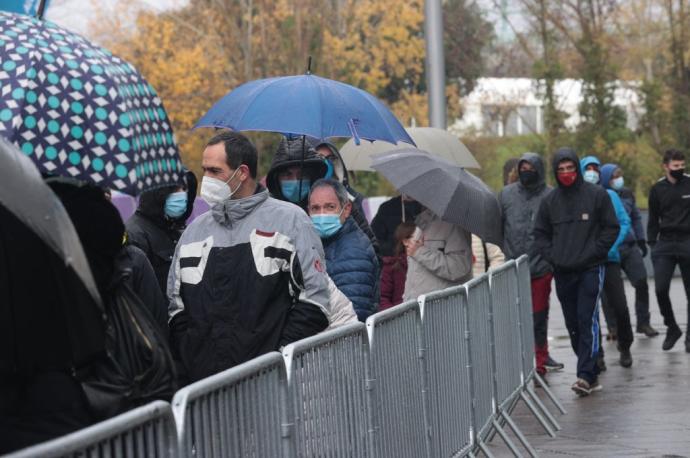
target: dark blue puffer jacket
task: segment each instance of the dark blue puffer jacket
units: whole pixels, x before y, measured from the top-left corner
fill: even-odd
[[[378,291],[379,267],[378,260],[369,239],[361,230],[350,216],[337,233],[326,239],[322,239],[326,258],[327,272],[336,285],[352,302],[359,321],[365,321],[368,316],[376,312],[376,306]]]

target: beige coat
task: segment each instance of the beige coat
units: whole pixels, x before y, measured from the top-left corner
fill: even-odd
[[[408,267],[403,300],[416,299],[419,295],[461,284],[472,278],[472,267],[471,234],[460,227],[443,221],[428,210],[424,210],[415,220],[416,225],[423,230],[424,244],[418,248],[414,255],[408,258]]]
[[[473,264],[473,275],[475,278],[486,272],[486,263],[484,249],[482,245],[482,240],[472,233],[472,250],[475,260]],[[501,248],[493,244],[486,243],[486,253],[488,256],[488,268],[493,268],[499,266],[505,262],[505,258]]]

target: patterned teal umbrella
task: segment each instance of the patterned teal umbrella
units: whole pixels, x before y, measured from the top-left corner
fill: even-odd
[[[149,189],[177,183],[182,166],[170,122],[161,102],[153,88],[132,65],[82,37],[53,24],[22,15],[0,12],[0,134],[15,144],[36,163],[42,172],[78,178],[134,195]]]

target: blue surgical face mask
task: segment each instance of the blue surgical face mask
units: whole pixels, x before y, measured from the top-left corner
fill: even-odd
[[[599,182],[599,174],[597,171],[593,170],[587,170],[583,173],[583,177],[584,181],[594,184],[600,183]]]
[[[308,196],[311,185],[311,181],[307,179],[301,179],[301,191],[300,188],[300,180],[284,180],[280,182],[281,190],[282,193],[285,198],[294,203],[298,203],[304,200]]]
[[[188,200],[187,192],[183,191],[173,192],[167,196],[164,208],[165,215],[173,219],[178,218],[184,214],[187,209],[187,198]]]
[[[338,232],[342,226],[339,218],[342,211],[338,214],[322,214],[312,215],[311,218],[315,228],[319,234],[321,238],[327,238]]]
[[[611,181],[611,187],[615,190],[619,190],[623,188],[624,186],[624,179],[621,175],[621,177],[616,178]]]

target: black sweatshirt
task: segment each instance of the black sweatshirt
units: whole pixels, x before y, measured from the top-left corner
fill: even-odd
[[[553,157],[553,170],[555,175],[560,160],[570,160],[576,164],[577,180],[572,186],[566,187],[560,184],[541,201],[534,228],[534,241],[530,255],[539,254],[552,264],[556,272],[581,272],[607,262],[608,252],[618,236],[619,224],[610,197],[603,187],[584,182],[581,174],[578,158],[573,150],[566,148],[560,148]]]
[[[657,182],[651,189],[649,195],[649,202],[648,241],[653,243],[658,240],[667,240],[690,239],[690,175],[686,174],[673,185],[665,176]]]

